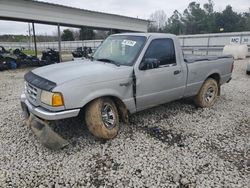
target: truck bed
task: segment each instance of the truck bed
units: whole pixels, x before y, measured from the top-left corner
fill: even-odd
[[[233,60],[232,56],[197,56],[189,55],[184,57],[186,64],[188,72],[187,79],[187,85],[185,93],[186,97],[188,96],[192,96],[196,95],[204,82],[210,75],[213,75],[219,79],[219,84],[221,85],[225,83],[230,80],[231,76],[231,72],[232,68]]]
[[[215,56],[205,56],[189,55],[184,55],[184,59],[186,63],[193,63],[199,61],[204,61],[204,62],[217,60],[220,59],[228,58],[232,58],[232,56],[231,55]]]

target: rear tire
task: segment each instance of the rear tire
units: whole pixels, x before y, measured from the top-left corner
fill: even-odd
[[[115,137],[118,133],[119,129],[119,120],[118,111],[114,102],[109,98],[100,98],[93,101],[88,105],[87,105],[85,113],[85,120],[88,128],[91,133],[98,138],[105,139],[111,139]]]
[[[195,96],[194,100],[196,104],[198,107],[207,108],[213,106],[216,101],[217,97],[219,93],[219,87],[217,81],[211,78],[208,78],[204,83],[196,96]]]

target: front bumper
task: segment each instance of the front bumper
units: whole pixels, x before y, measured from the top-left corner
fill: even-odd
[[[78,116],[80,109],[67,110],[58,112],[53,112],[43,109],[45,108],[37,107],[33,106],[28,100],[25,95],[26,94],[22,94],[21,97],[21,105],[22,109],[27,117],[30,113],[31,113],[42,119],[47,120],[57,120],[69,118]]]

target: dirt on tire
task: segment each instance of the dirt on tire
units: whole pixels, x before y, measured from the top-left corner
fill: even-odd
[[[198,107],[207,108],[213,106],[216,101],[219,91],[219,87],[217,82],[216,80],[212,78],[208,78],[203,84],[197,95],[194,98],[195,103]],[[211,87],[214,91],[214,96],[210,102],[206,101],[205,97],[207,92]]]
[[[119,120],[118,111],[114,102],[109,98],[100,98],[93,101],[89,104],[87,106],[85,112],[85,120],[88,128],[91,133],[96,137],[102,139],[111,139],[115,137],[118,133],[119,129]],[[104,104],[106,104],[105,103],[110,105],[111,106],[114,113],[115,119],[114,117],[115,125],[115,126],[111,128],[107,128],[104,123],[101,112]]]

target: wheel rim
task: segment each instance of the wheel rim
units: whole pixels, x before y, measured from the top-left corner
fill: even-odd
[[[211,103],[214,99],[216,94],[216,89],[213,87],[209,87],[206,93],[205,94],[205,100],[207,103]]]
[[[115,127],[115,114],[113,109],[111,105],[109,104],[104,104],[102,108],[102,109],[101,113],[103,122],[106,128],[111,129]]]

